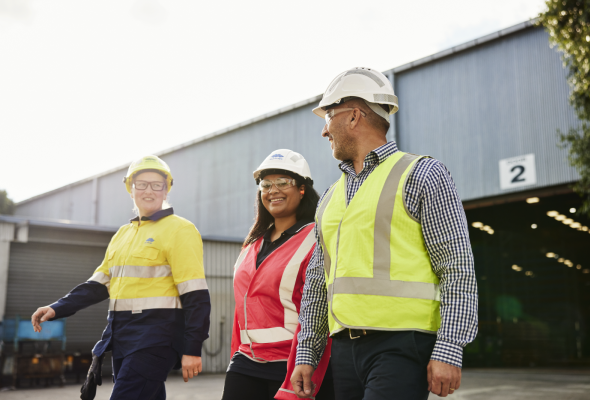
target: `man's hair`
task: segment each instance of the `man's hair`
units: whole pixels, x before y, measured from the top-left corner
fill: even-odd
[[[348,107],[352,107],[361,109],[362,111],[366,113],[366,118],[369,125],[385,135],[386,135],[390,125],[389,122],[374,112],[365,102],[362,98],[352,97],[344,102]],[[378,105],[382,107],[379,103]],[[387,111],[389,110],[383,108]]]

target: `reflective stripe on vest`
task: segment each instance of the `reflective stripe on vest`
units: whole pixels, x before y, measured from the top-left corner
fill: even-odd
[[[318,209],[316,217],[320,240],[324,253],[326,279],[330,309],[330,331],[334,333],[343,327],[362,328],[377,328],[385,330],[413,329],[431,332],[438,329],[440,315],[436,316],[440,300],[438,280],[431,268],[429,256],[425,248],[419,222],[409,215],[403,200],[405,196],[403,178],[408,176],[420,156],[399,152],[394,154],[377,167],[357,192],[350,205],[346,206],[346,174],[331,187]],[[342,322],[334,312],[334,302],[339,295],[343,295],[341,302],[357,305],[362,304],[366,306],[368,314],[379,314],[379,307],[387,307],[379,300],[390,302],[389,306],[410,308],[414,307],[424,313],[423,323],[412,320],[389,323],[388,318],[395,319],[398,311],[384,308],[381,312],[389,317],[373,317],[372,325],[360,325]],[[341,248],[342,226],[347,217],[352,218],[352,213],[364,226],[347,227],[346,236],[354,239],[357,229],[367,236],[372,236],[372,242],[359,249]],[[407,261],[408,257],[399,261],[392,257],[392,248],[408,252],[410,262],[416,260],[416,265],[424,269],[415,274],[399,267],[396,263]],[[363,310],[347,310],[345,312],[348,320],[370,321],[371,317],[364,318],[359,315]],[[338,265],[344,260],[353,259],[352,264],[356,256],[356,265]],[[347,252],[371,252],[373,257],[366,253],[359,256]],[[367,238],[356,235],[360,242]],[[414,246],[419,242],[419,246],[408,250],[408,246]],[[372,214],[375,221],[366,221]],[[378,192],[378,201],[372,201]],[[398,276],[403,279],[393,279],[392,275]],[[372,197],[367,188],[373,189]],[[368,230],[372,222],[372,232]],[[415,304],[410,299],[417,299]]]

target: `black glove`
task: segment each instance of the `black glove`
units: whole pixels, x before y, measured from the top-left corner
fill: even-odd
[[[80,398],[83,400],[92,400],[95,398],[97,386],[102,385],[102,365],[104,357],[104,353],[100,356],[93,355],[92,363],[88,372],[86,381],[85,382],[80,390],[81,394]]]

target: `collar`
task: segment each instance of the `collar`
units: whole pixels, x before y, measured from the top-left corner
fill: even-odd
[[[376,164],[378,165],[383,162],[393,154],[398,151],[398,149],[395,141],[391,141],[375,149],[368,153],[364,160],[364,169],[368,166]],[[343,161],[339,164],[339,168],[344,172],[350,174],[352,169],[353,174],[356,175],[353,162],[350,160],[346,160],[348,161]]]
[[[155,222],[163,218],[174,214],[174,211],[172,207],[169,208],[160,210],[156,212],[150,216],[145,216],[140,219],[143,221],[150,221],[150,220]],[[130,222],[139,221],[139,216],[136,217],[130,220]]]
[[[309,219],[303,219],[296,222],[296,223],[286,230],[283,233],[289,236],[292,236],[299,232],[301,229],[309,224],[314,222],[313,220]],[[269,242],[271,242],[270,238],[273,228],[274,227],[270,227],[265,233],[263,237],[264,241]]]

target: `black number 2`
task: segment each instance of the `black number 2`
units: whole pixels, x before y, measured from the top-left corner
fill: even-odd
[[[523,182],[526,180],[523,178],[521,178],[521,176],[524,172],[525,171],[525,167],[521,165],[517,165],[513,167],[512,167],[510,171],[510,172],[514,172],[515,170],[519,170],[519,171],[515,177],[511,180],[511,183]]]

